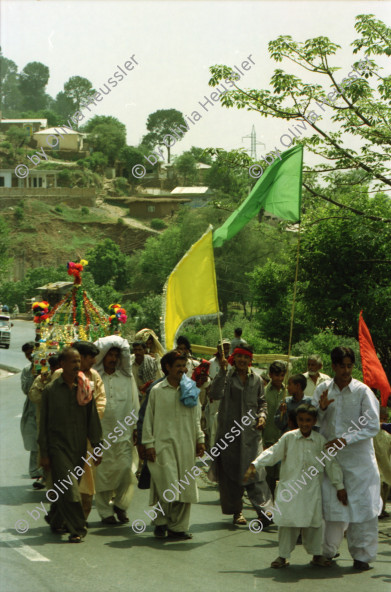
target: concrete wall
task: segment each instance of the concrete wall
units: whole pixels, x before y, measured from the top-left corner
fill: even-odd
[[[12,186],[12,172],[2,172],[1,174],[0,172],[0,177],[4,177],[4,188],[11,188]]]
[[[9,207],[15,207],[21,199],[36,199],[43,202],[53,204],[63,203],[74,206],[85,206],[94,207],[96,199],[96,192],[95,188],[67,188],[61,187],[45,189],[46,188],[16,188],[0,187],[0,210]]]

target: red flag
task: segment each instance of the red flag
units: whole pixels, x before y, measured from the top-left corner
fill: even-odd
[[[361,310],[359,320],[359,341],[363,375],[363,380],[365,384],[372,388],[378,389],[381,394],[381,405],[385,407],[391,392],[391,388],[384,370],[377,356],[375,348],[368,328],[362,316],[362,312]]]

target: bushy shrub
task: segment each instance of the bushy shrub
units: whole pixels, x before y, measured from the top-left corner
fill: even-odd
[[[81,214],[84,215],[88,215],[90,212],[89,208],[85,206],[84,205],[81,209]]]
[[[161,317],[162,295],[151,295],[144,298],[142,307],[140,307],[137,323],[136,321],[135,326],[135,330],[136,332],[146,327],[152,328],[160,338],[160,321]]]
[[[24,212],[23,207],[20,206],[20,205],[15,208],[14,215],[16,219],[16,220],[21,221],[24,219]]]
[[[323,361],[323,367],[322,372],[331,376],[333,375],[330,357],[330,353],[333,348],[339,346],[351,347],[355,354],[355,366],[353,372],[353,377],[362,380],[361,361],[358,341],[353,338],[336,335],[330,330],[325,330],[314,335],[310,340],[298,342],[292,346],[292,356],[302,356],[301,360],[294,362],[293,371],[299,372],[303,372],[307,370],[307,360],[309,355],[313,354],[317,354],[321,356]]]
[[[63,208],[60,206],[56,206],[55,209],[56,212],[61,213],[63,212]]]
[[[157,218],[150,220],[150,227],[156,230],[161,230],[166,228],[167,227],[166,223],[162,220]]]
[[[108,160],[107,156],[100,152],[95,152],[86,158],[77,160],[77,164],[83,168],[87,168],[95,172],[100,171],[98,172],[103,172],[107,166]]]
[[[72,187],[73,185],[73,177],[71,171],[68,169],[62,169],[58,174],[58,179],[60,186],[68,187]]]
[[[129,191],[129,185],[127,180],[123,177],[119,177],[114,180],[114,186],[117,192],[118,192],[123,195],[127,195]]]
[[[243,330],[243,339],[253,346],[255,353],[262,354],[274,353],[278,355],[286,352],[281,351],[281,347],[264,339],[254,327],[253,322],[239,315],[235,315],[222,326],[222,332],[223,338],[233,339],[234,335],[234,329],[240,326]],[[181,332],[188,337],[191,343],[201,345],[205,345],[211,347],[215,347],[220,339],[217,320],[211,320],[207,319],[204,321],[193,321],[186,324]]]

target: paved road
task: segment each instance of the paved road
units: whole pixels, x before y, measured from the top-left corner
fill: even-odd
[[[200,503],[192,507],[192,524],[193,540],[182,543],[157,541],[153,537],[149,521],[144,512],[148,509],[148,492],[137,489],[129,512],[131,521],[142,519],[148,524],[144,534],[135,534],[129,525],[102,528],[95,508],[91,513],[89,534],[81,545],[69,545],[66,538],[51,534],[41,515],[37,520],[33,510],[43,502],[48,507],[44,492],[33,491],[27,474],[28,454],[23,448],[19,426],[24,397],[20,389],[20,374],[0,380],[0,406],[1,470],[0,557],[2,565],[0,575],[1,592],[118,592],[123,590],[135,592],[185,592],[236,592],[240,590],[270,592],[278,592],[282,586],[289,592],[301,592],[314,589],[318,592],[334,592],[336,588],[349,592],[366,591],[389,592],[391,580],[391,521],[381,522],[379,553],[374,569],[365,573],[353,572],[345,541],[341,548],[341,557],[336,565],[327,570],[312,568],[302,546],[297,547],[291,559],[291,567],[281,570],[274,570],[269,567],[271,561],[278,555],[276,526],[260,534],[252,534],[247,527],[232,527],[230,518],[221,516],[216,488],[200,478]],[[9,355],[10,364],[23,366],[25,362],[18,351],[22,343],[34,335],[32,323],[18,321],[10,350],[1,352],[1,357]],[[29,522],[29,529],[24,535],[15,532],[15,522],[23,520]],[[254,512],[246,505],[244,513],[249,520],[255,517]],[[18,526],[27,526],[21,521]]]
[[[23,344],[29,341],[34,341],[35,335],[35,327],[33,321],[12,320],[13,326],[11,330],[11,342],[10,347],[8,350],[3,347],[0,348],[0,368],[9,367],[18,368],[21,370],[28,363],[21,349]]]

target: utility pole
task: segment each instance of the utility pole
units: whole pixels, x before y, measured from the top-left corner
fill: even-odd
[[[242,143],[244,139],[250,138],[251,142],[250,155],[251,157],[255,162],[257,159],[256,145],[263,145],[266,149],[266,145],[262,142],[257,142],[256,139],[256,134],[255,127],[253,124],[251,134],[246,136],[242,137]]]

